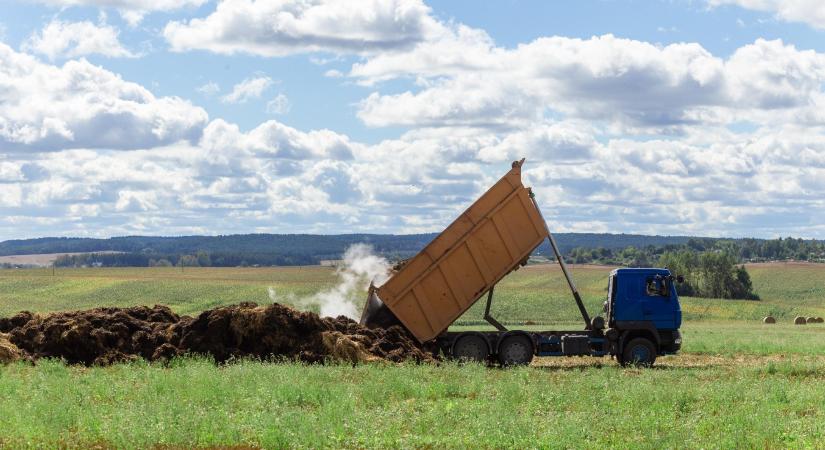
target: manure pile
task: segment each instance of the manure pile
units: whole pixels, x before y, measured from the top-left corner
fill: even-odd
[[[105,365],[142,358],[150,361],[165,360],[178,355],[191,354],[210,355],[218,362],[244,357],[263,358],[282,358],[310,363],[321,363],[327,361],[363,362],[380,361],[433,361],[432,350],[421,346],[405,329],[398,327],[368,329],[345,317],[323,318],[313,313],[301,312],[280,304],[261,306],[250,302],[207,310],[196,317],[179,316],[165,306],[118,308],[98,308],[90,310],[41,315],[24,312],[9,318],[0,318],[0,363],[21,359],[60,358],[71,364]]]

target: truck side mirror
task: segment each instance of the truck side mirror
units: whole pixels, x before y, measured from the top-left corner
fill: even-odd
[[[685,282],[685,279],[683,275],[677,275],[676,280],[677,282],[681,284]]]

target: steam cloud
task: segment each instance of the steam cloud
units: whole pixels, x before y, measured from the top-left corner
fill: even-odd
[[[354,244],[347,249],[343,257],[343,264],[337,268],[338,283],[335,287],[308,297],[298,298],[291,296],[279,299],[276,290],[272,287],[268,288],[270,298],[273,302],[290,303],[302,309],[308,309],[313,306],[317,306],[322,317],[336,317],[342,315],[357,320],[360,316],[360,309],[365,299],[367,290],[371,281],[379,285],[388,279],[392,267],[387,260],[373,253],[372,246],[365,244]]]

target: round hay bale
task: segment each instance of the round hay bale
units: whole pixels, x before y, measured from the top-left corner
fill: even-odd
[[[808,317],[806,320],[806,322],[810,324],[813,323],[817,323],[816,318],[814,317]]]
[[[524,323],[524,325],[536,325],[536,322],[535,322],[531,320],[526,320]]]
[[[0,364],[6,364],[14,362],[20,360],[22,356],[20,349],[15,345],[9,341],[9,334],[0,333]]]
[[[772,316],[767,316],[762,319],[763,323],[768,324],[774,324],[776,323],[776,319]]]
[[[805,317],[797,316],[794,320],[794,324],[797,325],[803,325],[807,323]]]
[[[821,317],[817,317],[816,320],[817,323],[825,323],[825,319]]]

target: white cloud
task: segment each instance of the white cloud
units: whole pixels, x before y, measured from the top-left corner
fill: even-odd
[[[266,106],[266,112],[270,114],[278,114],[276,115],[286,114],[290,111],[291,105],[287,96],[283,93],[279,93],[276,97],[269,101]]]
[[[587,124],[574,122],[548,123],[533,126],[507,135],[493,145],[481,149],[478,154],[481,160],[488,162],[504,163],[526,157],[536,161],[552,161],[556,163],[580,162],[591,160],[598,145],[593,135],[598,132]]]
[[[220,86],[216,82],[210,81],[196,88],[196,91],[206,96],[211,96],[216,94],[220,92]]]
[[[28,151],[33,152],[80,148],[133,149],[163,145],[180,140],[197,140],[207,119],[206,111],[176,97],[156,97],[140,85],[125,81],[115,74],[82,60],[70,60],[61,67],[42,63],[31,56],[17,52],[0,42],[0,120],[0,147],[6,152]]]
[[[365,53],[408,48],[441,30],[441,25],[430,16],[430,9],[419,0],[314,0],[306,1],[288,0],[276,2],[258,0],[221,0],[213,13],[205,18],[167,24],[163,32],[173,51],[201,49],[223,54],[244,53],[266,56],[281,56],[305,52]]]
[[[236,125],[218,119],[211,122],[205,129],[200,145],[205,148],[218,153],[244,151],[262,158],[285,160],[324,159],[348,160],[352,158],[355,145],[348,137],[328,130],[315,130],[305,133],[273,120],[265,122],[247,133],[242,133]]]
[[[196,7],[203,4],[208,0],[34,0],[39,3],[59,7],[87,6],[103,8],[112,8],[117,10],[125,20],[133,26],[138,25],[147,13],[158,11],[162,11],[167,12],[189,7]]]
[[[739,49],[727,60],[714,56],[697,44],[673,44],[662,47],[643,42],[606,35],[585,40],[560,37],[542,38],[509,50],[490,47],[483,36],[464,53],[455,48],[455,40],[450,40],[444,53],[452,57],[440,59],[438,44],[427,44],[408,53],[376,57],[354,66],[351,75],[369,84],[400,77],[415,77],[422,89],[398,94],[374,93],[361,102],[358,114],[366,125],[520,127],[553,114],[603,121],[622,127],[624,132],[684,132],[685,127],[706,123],[724,123],[772,114],[785,121],[816,120],[822,116],[816,108],[825,78],[825,55],[811,51],[801,51],[780,41],[758,40]],[[465,64],[462,57],[478,54]]]
[[[271,120],[246,133],[222,119],[210,122],[201,141],[127,152],[75,150],[41,154],[27,162],[40,168],[33,170],[13,161],[0,161],[0,176],[7,179],[0,192],[0,231],[11,233],[24,220],[29,234],[53,234],[52,217],[59,218],[62,234],[170,234],[239,232],[411,232],[440,230],[509,168],[509,160],[526,156],[525,182],[533,186],[544,213],[555,230],[774,236],[778,233],[823,237],[825,230],[815,216],[825,204],[825,129],[787,126],[758,130],[745,136],[723,132],[699,133],[678,139],[635,140],[605,136],[599,128],[573,121],[546,122],[510,132],[491,132],[474,128],[422,129],[371,146],[355,142],[343,135],[326,130],[301,131]]]
[[[245,103],[251,99],[260,98],[264,91],[266,91],[273,83],[269,77],[265,77],[261,77],[249,78],[242,81],[234,86],[231,92],[221,97],[221,101],[225,103]]]
[[[802,22],[819,29],[825,29],[825,3],[820,0],[707,0],[709,5],[712,7],[728,4],[737,5],[743,8],[754,10],[774,13],[779,19],[790,22]]]
[[[136,57],[137,55],[124,48],[118,40],[119,31],[114,27],[107,25],[96,25],[88,21],[78,22],[65,22],[54,20],[49,23],[38,33],[33,34],[23,45],[23,49],[30,52],[36,52],[44,55],[53,60],[59,57],[68,58],[97,54],[109,57]]]

